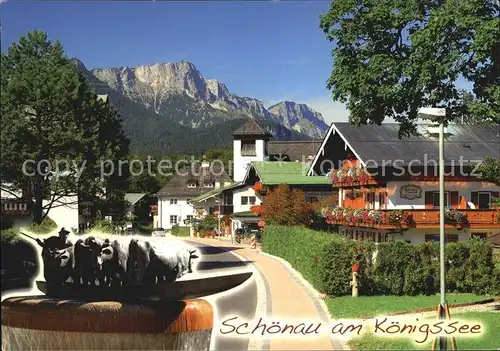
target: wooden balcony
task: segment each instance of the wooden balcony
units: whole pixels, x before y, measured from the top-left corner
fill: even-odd
[[[439,228],[439,209],[413,209],[411,210],[375,210],[381,214],[381,218],[377,221],[367,220],[343,219],[331,218],[327,221],[331,224],[384,229],[411,228]],[[445,219],[445,228],[464,228],[479,229],[500,228],[500,210],[496,209],[464,209],[458,211],[465,215],[465,220],[461,222]],[[398,218],[397,214],[401,214]]]

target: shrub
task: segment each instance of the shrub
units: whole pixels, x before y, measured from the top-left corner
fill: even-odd
[[[92,227],[91,232],[95,232],[107,234],[114,234],[116,233],[116,229],[115,224],[114,225],[111,221],[105,220],[101,220],[96,222],[94,226]]]
[[[438,284],[437,273],[439,269],[438,263],[435,259],[438,248],[433,242],[411,246],[409,254],[411,258],[407,263],[404,274],[403,294],[413,296],[422,294],[425,295],[431,295],[436,293],[438,289]]]
[[[40,224],[38,224],[34,223],[30,225],[29,230],[31,232],[37,234],[47,234],[57,229],[57,224],[47,216],[46,216]]]
[[[374,268],[375,274],[375,280],[378,289],[382,294],[399,295],[403,294],[405,278],[405,271],[408,263],[412,258],[411,246],[403,241],[397,241],[386,244],[380,244],[378,247],[378,251],[376,263]]]
[[[495,296],[500,296],[500,267],[495,266],[493,269],[492,278],[492,283],[490,287],[489,294]]]
[[[2,246],[7,245],[12,245],[18,242],[20,239],[18,232],[12,228],[10,229],[5,229],[0,231],[0,236],[1,244]]]

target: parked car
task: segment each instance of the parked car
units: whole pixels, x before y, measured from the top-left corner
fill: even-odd
[[[152,232],[152,236],[155,237],[165,237],[167,234],[167,230],[163,228],[158,228]]]

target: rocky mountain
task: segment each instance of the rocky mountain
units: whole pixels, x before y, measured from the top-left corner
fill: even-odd
[[[315,138],[322,138],[325,132],[328,128],[328,126],[320,113],[315,111],[305,104],[300,104],[289,101],[283,101],[268,108],[268,110],[273,114],[278,117],[280,123],[285,127]]]
[[[171,63],[159,63],[151,65],[144,65],[133,68],[128,67],[95,69],[90,71],[94,76],[133,101],[140,103],[157,114],[165,116],[182,125],[195,129],[204,128],[230,120],[245,118],[257,118],[273,123],[278,123],[287,128],[314,138],[321,138],[328,128],[321,115],[306,105],[289,102],[282,102],[268,109],[264,106],[263,102],[255,98],[238,96],[229,91],[226,85],[214,79],[205,79],[195,65],[186,61]]]
[[[262,126],[279,140],[308,140],[308,135],[289,129],[278,122],[276,116],[264,117],[270,114],[259,100],[234,97],[224,85],[213,80],[198,82],[202,89],[196,89],[191,79],[186,78],[184,84],[179,75],[173,74],[170,79],[169,91],[161,95],[149,91],[148,85],[131,74],[132,70],[125,67],[119,71],[112,69],[88,70],[79,59],[72,60],[98,94],[108,94],[110,102],[123,118],[125,133],[131,139],[131,152],[155,155],[176,154],[198,154],[212,147],[229,147],[232,143],[231,133],[242,125],[250,117],[256,118]],[[218,101],[228,101],[243,102],[241,106],[246,106],[247,110],[242,109],[234,112],[229,112],[210,105],[202,96],[210,96],[215,101],[215,93],[219,97]],[[137,75],[141,77],[145,77],[147,69],[141,69]],[[178,87],[184,85],[188,88],[180,92]],[[183,70],[179,67],[172,69],[173,73]]]

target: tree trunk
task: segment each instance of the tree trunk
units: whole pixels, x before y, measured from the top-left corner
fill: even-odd
[[[33,219],[34,223],[39,224],[42,222],[43,218],[43,197],[42,180],[38,177],[36,177],[33,181],[33,196],[34,200],[33,215]]]

